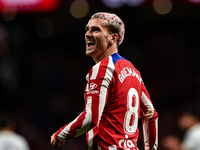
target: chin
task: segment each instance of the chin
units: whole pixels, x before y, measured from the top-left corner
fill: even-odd
[[[93,57],[95,54],[94,50],[86,50],[85,54],[88,56]]]
[[[88,56],[92,57],[92,53],[87,51],[84,53]]]

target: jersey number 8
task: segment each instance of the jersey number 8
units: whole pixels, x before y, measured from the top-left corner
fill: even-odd
[[[124,122],[124,131],[129,134],[134,134],[136,132],[138,124],[138,117],[139,101],[139,96],[137,90],[134,88],[130,88],[127,95],[127,111],[125,115]]]

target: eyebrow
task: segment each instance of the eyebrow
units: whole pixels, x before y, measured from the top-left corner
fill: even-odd
[[[101,29],[99,27],[95,26],[91,26],[91,29]],[[84,29],[88,30],[89,28],[89,26],[85,26],[87,27]]]

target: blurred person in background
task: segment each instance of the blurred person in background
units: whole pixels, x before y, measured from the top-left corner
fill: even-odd
[[[146,87],[145,87],[139,71],[133,66],[131,62],[127,60],[118,54],[118,47],[122,42],[124,37],[125,29],[124,23],[122,21],[117,15],[109,13],[95,13],[90,19],[86,27],[86,32],[85,36],[86,44],[86,55],[92,57],[96,64],[90,70],[86,77],[87,83],[84,94],[85,102],[85,109],[75,120],[68,124],[67,124],[51,136],[51,144],[55,147],[59,147],[64,144],[65,139],[76,137],[86,133],[86,138],[89,150],[95,150],[99,149],[104,150],[137,150],[137,142],[139,134],[138,125],[138,119],[141,118],[143,127],[144,143],[144,150],[157,150],[158,144],[157,122],[158,114],[154,108]]]
[[[167,135],[162,138],[161,145],[163,146],[164,150],[182,150],[181,145],[181,139],[176,135],[169,134],[171,135]]]
[[[200,122],[199,109],[197,110],[196,111],[195,108],[192,111],[183,113],[179,118],[178,121],[178,125],[180,128],[181,129],[185,131],[184,137],[182,143],[182,150],[200,150]]]
[[[10,115],[3,113],[1,113],[0,116],[0,150],[30,150],[27,140],[22,136],[15,132],[15,125],[14,118]]]

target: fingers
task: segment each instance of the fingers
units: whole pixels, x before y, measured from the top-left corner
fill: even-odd
[[[55,137],[55,132],[51,137],[51,143],[53,147],[57,148],[64,145],[65,141],[66,140],[60,141],[56,140]]]
[[[65,142],[65,140],[64,140],[61,142],[61,146],[63,146]]]
[[[51,137],[51,144],[54,145],[56,141],[55,136],[55,132]]]
[[[52,143],[53,147],[58,148],[61,146],[61,142],[55,142],[53,145]]]

